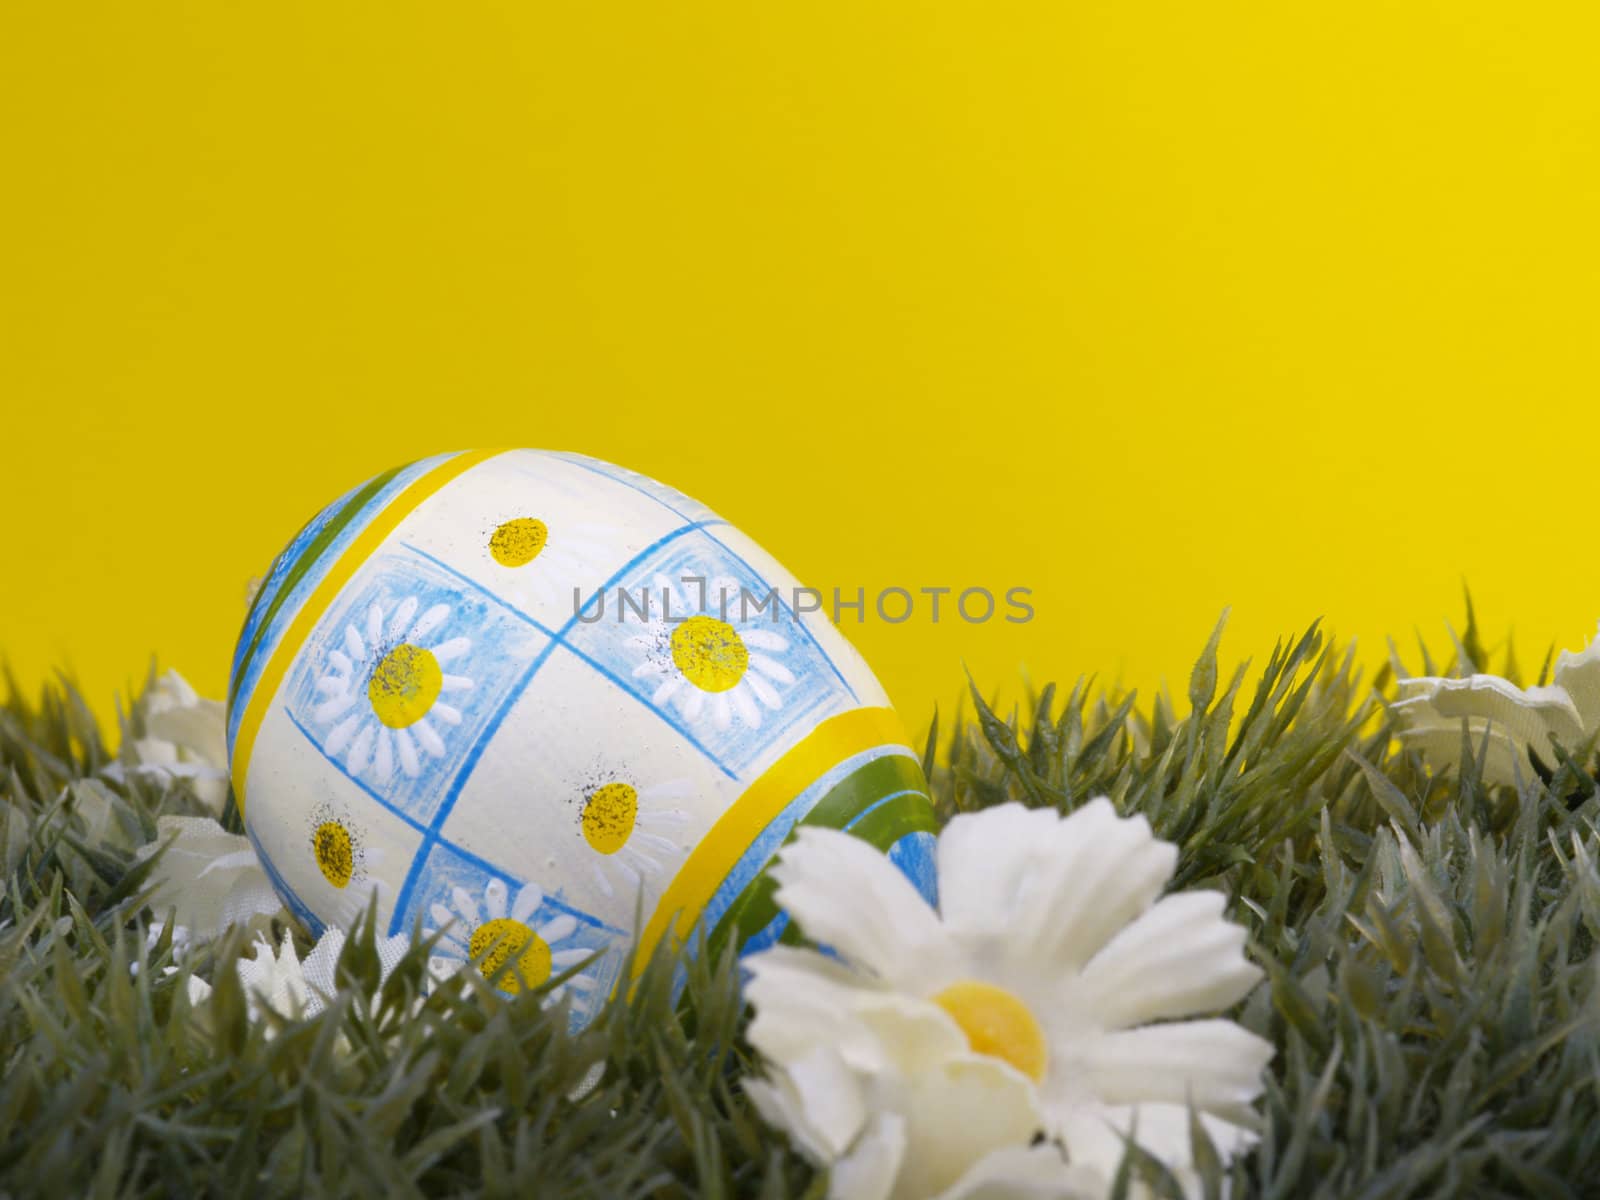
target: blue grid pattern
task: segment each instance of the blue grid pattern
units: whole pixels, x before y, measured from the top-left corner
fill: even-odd
[[[554,630],[490,592],[485,586],[415,547],[405,546],[406,552],[435,570],[449,575],[456,584],[492,599],[548,640],[545,646],[504,694],[483,728],[471,752],[456,773],[426,828],[410,869],[396,899],[390,932],[398,932],[407,920],[407,913],[418,909],[418,888],[433,848],[438,845],[452,852],[467,853],[443,836],[442,829],[492,737],[544,664],[557,649],[574,655],[627,694],[635,697],[729,778],[738,779],[738,766],[685,724],[675,711],[666,711],[651,704],[630,672],[586,646],[576,632],[581,624],[577,613]],[[767,589],[757,573],[738,555],[705,533],[708,527],[727,524],[718,517],[703,521],[693,520],[665,534],[617,570],[601,589],[607,593],[653,563],[660,563],[673,546],[694,536],[704,536],[722,551],[719,560],[725,571],[737,571],[753,589]],[[836,678],[837,670],[817,646],[817,655]],[[770,745],[774,730],[765,730],[765,739]],[[798,626],[798,622],[781,626],[785,631]]]

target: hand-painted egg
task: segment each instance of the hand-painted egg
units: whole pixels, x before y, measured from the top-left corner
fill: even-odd
[[[500,976],[509,991],[595,960],[562,986],[580,1023],[615,989],[626,952],[637,943],[641,965],[664,939],[696,952],[701,927],[713,952],[735,939],[742,952],[772,943],[785,928],[762,870],[800,824],[847,829],[885,851],[931,901],[933,820],[920,765],[871,671],[793,578],[751,539],[684,495],[635,473],[575,454],[512,450],[446,454],[382,473],[312,518],[274,563],[249,612],[234,655],[228,702],[228,740],[234,788],[248,834],[284,902],[313,929],[358,918],[375,892],[379,919],[389,932],[439,932],[438,953],[492,972],[514,954],[518,971]]]

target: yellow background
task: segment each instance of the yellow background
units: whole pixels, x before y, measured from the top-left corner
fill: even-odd
[[[1463,574],[1496,633],[1514,619],[1527,658],[1552,637],[1577,646],[1600,614],[1595,329],[1600,266],[1600,84],[1595,7],[1492,2],[900,4],[854,3],[205,3],[5,4],[0,10],[0,386],[5,544],[0,647],[30,684],[69,663],[101,707],[155,655],[220,694],[247,582],[320,505],[384,467],[446,448],[510,444],[579,449],[668,481],[721,511],[816,586],[1032,586],[1034,623],[846,625],[915,725],[956,693],[964,658],[982,681],[1100,674],[1178,689],[1221,606],[1235,606],[1225,653],[1260,653],[1319,614],[1375,653],[1383,635],[1458,618]]]

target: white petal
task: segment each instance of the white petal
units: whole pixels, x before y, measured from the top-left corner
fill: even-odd
[[[896,985],[917,977],[917,962],[946,950],[947,940],[938,919],[907,878],[882,854],[863,841],[839,831],[802,826],[770,871],[779,886],[775,897],[812,940],[831,946],[851,962]]]
[[[362,662],[367,657],[367,650],[359,632],[353,624],[346,626],[344,641],[344,648],[350,659],[356,662]]]
[[[768,651],[781,653],[789,648],[789,641],[775,632],[758,628],[747,628],[740,631],[741,638],[748,646]],[[792,683],[792,678],[786,681]],[[752,656],[752,661],[756,656]]]
[[[508,888],[504,881],[497,878],[491,879],[485,888],[485,900],[484,909],[489,920],[504,919],[507,915]]]
[[[732,712],[726,694],[718,694],[712,698],[711,703],[712,724],[718,731],[724,731],[730,728],[732,723]]]
[[[349,657],[339,649],[329,650],[329,662],[337,674],[348,676],[353,670],[353,665]]]
[[[680,695],[679,707],[686,721],[695,722],[700,718],[705,708],[706,694],[696,689],[686,688]]]
[[[749,658],[749,666],[757,672],[785,685],[793,684],[795,680],[793,673],[782,664],[762,654],[751,654]]]
[[[372,767],[373,776],[380,785],[388,782],[393,776],[393,763],[392,740],[388,729],[377,729],[376,750]]]
[[[1556,762],[1550,740],[1552,735],[1570,749],[1583,739],[1583,721],[1573,701],[1564,688],[1551,686],[1520,689],[1503,678],[1479,673],[1464,679],[1418,677],[1399,681],[1400,702],[1391,707],[1403,729],[1423,729],[1437,724],[1459,728],[1462,716],[1477,724],[1491,723],[1519,744],[1530,748],[1551,766]],[[1459,756],[1459,737],[1452,759]]]
[[[878,1112],[848,1153],[833,1162],[829,1175],[829,1200],[885,1200],[894,1195],[895,1184],[904,1158],[906,1145],[906,1121],[895,1112]],[[806,1108],[808,1116],[814,1110]]]
[[[907,1146],[899,1182],[899,1195],[910,1197],[934,1196],[960,1182],[976,1162],[1001,1148],[1026,1146],[1043,1123],[1032,1082],[996,1058],[971,1055],[950,1060],[937,1070],[910,1075],[903,1110],[907,1120]]]
[[[1115,1168],[1108,1175],[1079,1163],[1068,1164],[1059,1149],[1048,1144],[1027,1147],[1015,1146],[996,1150],[976,1162],[957,1183],[939,1196],[936,1200],[1103,1200],[1110,1192],[1110,1180],[1115,1177]],[[1132,1195],[1140,1195],[1136,1185]]]
[[[465,637],[455,637],[434,648],[432,652],[437,662],[443,664],[469,652],[472,644],[470,639]]]
[[[569,937],[577,930],[578,924],[577,920],[569,914],[563,914],[552,919],[540,927],[538,933],[545,942],[552,945]]]
[[[336,967],[346,941],[345,932],[337,926],[331,926],[323,934],[302,964],[302,971],[307,988],[307,1010],[309,1015],[318,1012],[329,1003],[337,992]]]
[[[373,744],[376,736],[377,724],[369,723],[364,725],[352,743],[347,760],[347,767],[351,774],[358,776],[366,769],[370,762]]]
[[[324,750],[330,757],[337,758],[350,743],[352,737],[361,726],[365,718],[364,714],[358,713],[348,717],[330,732],[324,745]]]
[[[313,711],[313,719],[320,724],[325,724],[336,719],[351,708],[356,703],[357,697],[356,692],[347,692],[317,706]]]
[[[529,922],[533,915],[543,903],[544,897],[543,889],[535,882],[528,882],[520,888],[513,904],[511,914],[514,919],[525,924]]]
[[[429,716],[436,719],[442,723],[451,726],[459,726],[462,721],[462,713],[452,705],[436,701],[429,711]]]
[[[323,676],[318,680],[315,689],[322,696],[342,695],[348,690],[349,680],[331,673]]]
[[[1213,1019],[1170,1023],[1107,1033],[1086,1041],[1074,1056],[1076,1061],[1059,1063],[1060,1073],[1108,1105],[1160,1102],[1182,1105],[1191,1101],[1200,1108],[1219,1108],[1249,1104],[1262,1090],[1261,1073],[1274,1054],[1272,1045],[1230,1021]],[[1051,1063],[1051,1077],[1057,1076],[1057,1064]]]
[[[785,1064],[785,1075],[805,1117],[808,1131],[829,1159],[837,1157],[848,1148],[861,1131],[868,1114],[853,1074],[832,1047],[818,1046],[805,1056]]]
[[[459,922],[451,910],[442,904],[435,902],[430,907],[430,913],[434,923],[434,931],[442,931]]]
[[[1104,1028],[1124,1028],[1150,1021],[1215,1012],[1240,1000],[1260,980],[1262,972],[1244,958],[1245,929],[1222,918],[1226,897],[1213,891],[1169,895],[1111,939],[1087,964],[1078,985],[1083,1006]]]
[[[425,611],[412,627],[407,638],[414,643],[418,642],[428,634],[434,631],[450,614],[450,606],[443,604],[436,604]]]
[[[434,757],[443,757],[445,753],[445,746],[436,732],[425,717],[419,719],[410,726],[410,732],[414,734],[418,742],[424,751]]]
[[[406,729],[393,729],[392,736],[402,771],[409,777],[415,778],[420,774],[421,766],[415,746]]]
[[[744,724],[752,730],[759,729],[762,723],[760,710],[751,696],[748,688],[740,685],[728,693],[730,702]]]
[[[456,912],[466,924],[469,930],[480,923],[481,915],[478,903],[465,889],[459,886],[454,886],[451,890],[451,896],[452,904]]]
[[[369,608],[367,616],[366,635],[366,644],[375,650],[381,645],[383,630],[383,613],[380,605],[375,602]]]
[[[1576,654],[1563,650],[1558,657],[1553,676],[1554,684],[1567,693],[1580,716],[1586,733],[1593,732],[1596,727],[1600,727],[1600,637],[1596,637],[1583,651]]]
[[[928,1065],[967,1051],[967,1039],[946,1013],[928,1002],[884,988],[840,962],[813,950],[779,944],[748,956],[743,963],[751,974],[744,993],[756,1013],[746,1032],[750,1044],[768,1059],[780,1063],[805,1055],[815,1044],[829,1044],[856,1070],[874,1074],[892,1070],[897,1062]]]
[[[417,597],[409,596],[400,603],[390,621],[388,639],[393,642],[399,642],[407,631],[408,626],[416,614],[419,604]]]
[[[758,674],[752,672],[745,675],[743,682],[768,709],[776,710],[781,707],[781,699],[775,690]]]
[[[684,682],[681,678],[674,676],[668,678],[661,683],[651,695],[651,704],[657,707],[662,707],[684,686]]]
[[[1073,1161],[1091,1168],[1109,1180],[1114,1177],[1126,1152],[1125,1138],[1131,1137],[1142,1148],[1178,1175],[1191,1170],[1195,1161],[1190,1136],[1190,1108],[1183,1104],[1145,1104],[1137,1106],[1082,1106],[1064,1123],[1059,1133]],[[1201,1110],[1195,1114],[1224,1164],[1246,1152],[1257,1140],[1252,1132]]]
[[[447,693],[466,691],[472,690],[474,686],[472,679],[464,676],[445,674],[441,680],[441,691]]]
[[[1420,754],[1430,769],[1443,773],[1454,772],[1458,767],[1462,752],[1461,718],[1446,720],[1435,713],[1421,711],[1426,701],[1417,700],[1396,703],[1390,707],[1402,723],[1396,730],[1396,737],[1405,748]],[[1484,755],[1483,772],[1485,782],[1493,786],[1516,786],[1519,781],[1530,781],[1535,777],[1527,754],[1527,744],[1514,738],[1503,726],[1491,723],[1485,718],[1468,718],[1467,723],[1472,755],[1479,755],[1487,738],[1487,750]]]

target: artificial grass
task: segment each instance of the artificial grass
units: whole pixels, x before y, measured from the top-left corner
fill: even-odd
[[[1001,719],[973,689],[973,715],[929,730],[927,760],[940,818],[1010,799],[1068,809],[1104,793],[1181,847],[1176,886],[1224,889],[1268,978],[1238,1009],[1237,1020],[1275,1043],[1257,1152],[1207,1181],[1237,1197],[1600,1196],[1600,1071],[1594,943],[1600,932],[1600,795],[1586,746],[1515,791],[1485,788],[1470,745],[1460,774],[1437,778],[1394,746],[1381,698],[1396,668],[1364,685],[1350,657],[1313,631],[1276,649],[1249,696],[1242,668],[1220,689],[1215,634],[1191,676],[1186,716],[1162,696],[1146,710],[1081,680],[1064,700],[1047,687],[1019,718]],[[822,1197],[827,1183],[761,1122],[739,1091],[748,1064],[734,962],[691,963],[687,1004],[675,1012],[668,999],[673,962],[658,955],[631,1002],[614,1004],[578,1036],[532,992],[503,996],[470,971],[416,1005],[425,975],[424,949],[414,950],[381,988],[371,926],[351,939],[340,968],[352,991],[309,1021],[252,1023],[233,971],[214,969],[241,952],[242,931],[189,958],[174,975],[166,938],[146,952],[145,868],[133,865],[159,814],[203,812],[185,785],[104,779],[109,750],[82,703],[64,683],[30,704],[15,689],[0,714],[0,1071],[0,1196],[248,1196]],[[1469,613],[1467,631],[1436,670],[1457,674],[1488,665]],[[193,1020],[182,980],[193,969],[216,982],[207,1022]],[[605,1076],[579,1101],[568,1098],[598,1062]],[[1158,1192],[1169,1182],[1132,1160]],[[137,705],[123,736],[141,733]]]

